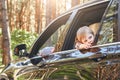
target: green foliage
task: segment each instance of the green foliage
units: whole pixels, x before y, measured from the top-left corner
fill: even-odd
[[[27,45],[27,49],[29,49],[36,38],[37,36],[37,34],[28,32],[24,30],[14,30],[11,34],[11,45],[12,51],[16,45],[21,44],[26,44]]]
[[[2,34],[2,29],[0,27],[0,37]]]

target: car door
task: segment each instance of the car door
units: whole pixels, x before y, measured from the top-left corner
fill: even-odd
[[[81,10],[81,11],[78,15],[76,19],[74,18],[76,22],[77,23],[73,23],[74,25],[75,26],[71,26],[68,31],[69,31],[66,37],[66,39],[63,45],[63,50],[69,50],[75,48],[73,47],[74,45],[75,35],[78,28],[86,25],[90,27],[93,27],[94,29],[98,28],[97,32],[96,33],[96,37],[97,37],[95,41],[96,41],[95,46],[97,46],[102,45],[103,49],[105,46],[107,51],[108,50],[109,51],[109,49],[116,50],[113,54],[115,54],[116,51],[119,53],[119,51],[117,51],[119,47],[116,46],[119,46],[120,42],[119,41],[119,34],[118,34],[120,31],[118,30],[119,28],[118,23],[117,19],[118,21],[118,2],[114,1],[111,0],[111,1],[107,7],[106,8],[102,5],[101,7],[101,4],[95,7],[90,7],[92,8],[85,10],[87,9]],[[113,47],[113,48],[110,47],[114,46]],[[103,14],[102,12],[103,10]],[[107,53],[109,54],[109,52]],[[118,56],[117,58],[119,58]],[[85,14],[86,13],[88,14]],[[95,18],[92,18],[93,17]],[[89,50],[88,51],[89,53]]]
[[[65,42],[63,46],[63,50],[66,50],[73,49],[75,34],[76,30],[80,27],[84,25],[92,26],[91,25],[93,24],[100,23],[99,26],[102,27],[99,33],[98,39],[96,45],[98,47],[104,52],[104,51],[106,52],[107,50],[107,57],[105,58],[109,59],[104,62],[104,60],[100,62],[99,61],[100,59],[101,61],[102,57],[97,59],[96,58],[97,57],[99,57],[99,52],[97,56],[93,56],[91,57],[95,57],[94,60],[99,62],[95,65],[93,61],[93,63],[89,63],[92,61],[85,59],[87,60],[81,59],[77,59],[76,61],[72,61],[69,59],[68,65],[67,63],[63,64],[59,64],[58,69],[59,70],[54,71],[49,77],[49,79],[58,79],[79,80],[83,80],[81,79],[88,80],[94,80],[98,79],[102,80],[103,79],[107,79],[105,80],[112,78],[113,80],[115,79],[119,79],[119,76],[118,76],[115,78],[114,78],[110,76],[106,76],[109,75],[111,72],[112,76],[113,74],[115,75],[112,71],[111,65],[114,65],[117,61],[119,64],[119,60],[120,50],[119,51],[120,43],[118,37],[119,36],[118,33],[119,33],[118,28],[119,28],[117,18],[118,20],[118,2],[114,1],[110,3],[109,8],[108,7],[106,8],[107,10],[102,13],[99,13],[103,11],[102,9],[103,5],[100,7],[96,6],[99,8],[92,8],[86,11],[80,11],[84,13],[83,14],[79,13],[77,17],[78,18],[74,18],[76,22],[77,23],[73,23],[74,25],[69,28],[69,31],[66,37],[66,38]],[[119,69],[117,69],[119,66],[116,68],[116,73],[119,73],[120,71]],[[86,64],[81,64],[82,62],[85,63],[85,61],[87,61]],[[103,70],[107,72],[101,72],[99,71],[104,71]],[[79,17],[79,14],[82,16]],[[98,14],[96,17],[95,14]],[[97,70],[97,69],[101,69],[102,70]],[[111,54],[113,55],[108,55]],[[97,75],[99,76],[94,76]],[[97,27],[96,25],[95,27]],[[104,69],[103,67],[104,65]],[[85,14],[86,13],[88,14]],[[95,18],[92,18],[93,17]],[[106,68],[108,69],[105,69]]]

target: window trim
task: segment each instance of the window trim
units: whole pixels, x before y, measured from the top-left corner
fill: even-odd
[[[118,41],[120,41],[120,0],[118,0],[118,20],[117,18],[118,22],[118,27],[117,25],[118,29],[117,28],[118,32],[117,30],[118,34]]]

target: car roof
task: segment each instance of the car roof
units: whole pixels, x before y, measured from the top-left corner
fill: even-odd
[[[77,5],[73,7],[61,14],[59,15],[62,16],[68,14],[72,12],[77,9],[79,10],[80,9],[93,6],[94,5],[100,4],[103,3],[111,1],[109,0],[91,0],[93,1],[89,1],[85,3]]]

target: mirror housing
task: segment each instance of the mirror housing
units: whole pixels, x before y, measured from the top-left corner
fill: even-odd
[[[14,49],[14,55],[21,57],[28,57],[28,54],[26,48],[26,44],[19,44],[21,45],[17,45]]]

